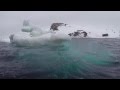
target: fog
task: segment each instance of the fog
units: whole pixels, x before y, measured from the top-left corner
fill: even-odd
[[[56,22],[61,22],[69,24],[86,25],[91,25],[95,26],[95,27],[99,25],[103,25],[109,27],[106,25],[113,25],[114,27],[118,26],[119,28],[120,18],[120,11],[0,11],[0,36],[3,37],[8,35],[12,33],[16,33],[16,32],[20,31],[20,30],[22,26],[23,20],[27,19],[31,21],[32,23],[40,26],[41,27],[50,27],[51,23]]]

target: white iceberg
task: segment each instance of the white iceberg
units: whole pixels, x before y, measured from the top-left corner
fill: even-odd
[[[120,33],[113,31],[115,32],[109,30],[105,30],[102,28],[98,28],[91,26],[93,27],[89,26],[86,26],[72,25],[71,26],[67,24],[61,23],[53,23],[50,28],[51,29],[42,29],[38,26],[32,24],[27,20],[26,19],[23,23],[23,26],[21,30],[23,32],[17,33],[19,34],[14,34],[10,35],[10,42],[16,44],[16,45],[25,46],[26,46],[43,45],[55,42],[56,43],[60,42],[64,42],[72,39],[73,38],[118,38]]]
[[[22,33],[16,34],[11,34],[9,38],[10,38],[10,42],[15,44],[19,46],[30,46],[39,45],[43,45],[48,44],[52,42],[57,42],[55,41],[59,42],[63,42],[66,41],[71,40],[71,37],[65,33],[60,31],[54,31],[48,30],[50,31],[44,30],[41,29],[41,28],[31,25],[30,25],[29,21],[24,21],[23,24]]]

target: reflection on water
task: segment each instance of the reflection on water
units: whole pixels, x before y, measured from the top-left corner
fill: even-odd
[[[7,60],[6,57],[1,56],[2,58],[1,63],[2,61],[2,65],[0,65],[0,72],[3,74],[3,71],[4,75],[0,75],[2,79],[3,78],[20,78],[18,79],[27,78],[33,78],[38,79],[42,78],[47,79],[45,78],[62,79],[72,79],[70,78],[79,79],[85,79],[89,78],[90,79],[95,78],[93,79],[100,78],[120,78],[119,70],[120,70],[119,64],[120,60],[119,61],[120,55],[120,47],[119,39],[88,39],[82,38],[84,39],[72,39],[72,41],[67,42],[57,45],[53,44],[44,46],[36,47],[15,47],[8,44],[6,50],[4,48],[6,44],[1,43],[0,45],[4,44],[1,46],[4,51],[9,51],[6,53],[11,53],[11,54],[7,56],[12,56],[14,57],[10,59],[12,60]],[[7,73],[5,73],[6,71],[10,71]]]

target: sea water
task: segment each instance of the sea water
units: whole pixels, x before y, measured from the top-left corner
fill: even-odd
[[[0,78],[8,79],[6,78],[19,79],[97,79],[120,78],[120,39],[113,39],[108,38],[104,39],[96,38],[83,38],[79,39],[73,39],[70,41],[65,42],[61,43],[54,43],[46,45],[31,47],[20,47],[9,44],[11,43],[0,42]]]

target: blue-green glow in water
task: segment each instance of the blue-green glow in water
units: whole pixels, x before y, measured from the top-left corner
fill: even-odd
[[[119,75],[120,75],[118,71],[117,73],[117,69],[119,68],[119,61],[116,55],[119,55],[118,49],[120,44],[119,45],[119,40],[108,39],[86,39],[82,38],[84,39],[73,39],[70,41],[62,43],[58,45],[53,44],[44,46],[36,47],[16,47],[12,46],[12,50],[14,50],[14,54],[13,52],[14,57],[13,59],[8,61],[11,68],[6,68],[9,70],[14,71],[14,78],[18,78],[20,79],[25,78],[29,79],[33,78],[38,79],[45,79],[49,78],[56,79],[88,79],[107,78],[120,78]],[[118,52],[115,54],[113,53],[113,50],[117,50],[114,52]],[[113,47],[117,47],[114,45],[118,45],[118,47],[117,49]],[[112,43],[114,42],[117,42],[117,44]],[[16,71],[14,70],[16,67]],[[19,68],[17,67],[18,65],[19,67]]]

